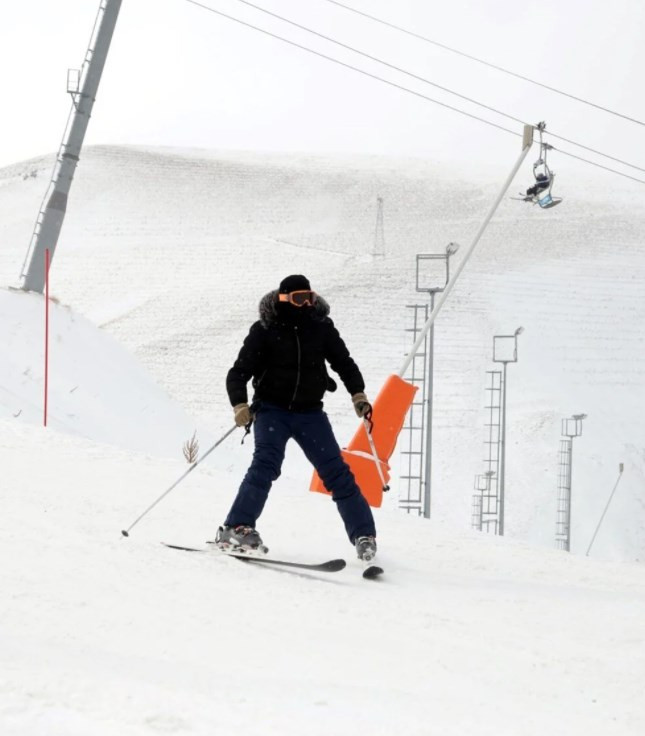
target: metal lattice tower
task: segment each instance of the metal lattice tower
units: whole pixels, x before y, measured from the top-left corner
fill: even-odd
[[[407,493],[402,497],[401,506],[409,511],[414,509],[425,518],[431,518],[433,461],[432,444],[433,434],[434,384],[434,324],[428,322],[435,309],[435,297],[446,289],[450,280],[450,258],[459,250],[459,245],[451,241],[442,252],[416,255],[415,291],[428,294],[430,304],[407,306],[414,310],[414,327],[405,331],[413,333],[413,352],[406,357],[406,367],[400,375],[407,375],[406,371],[412,369],[412,376],[408,381],[417,384],[421,391],[417,391],[412,409],[407,418],[408,424],[404,427],[408,432],[408,449],[402,451],[408,462],[408,472],[403,476],[407,483]],[[418,318],[423,313],[423,320]],[[424,352],[417,352],[422,347]]]
[[[582,435],[582,420],[587,417],[584,413],[562,420],[562,425],[559,456],[558,490],[556,516],[556,547],[561,550],[569,552],[571,548],[571,510],[572,488],[572,461],[573,439]]]
[[[560,439],[558,471],[558,486],[556,516],[556,548],[569,552],[570,540],[570,508],[572,439],[570,438]]]
[[[377,199],[377,213],[375,231],[373,249],[373,255],[376,256],[381,257],[385,255],[384,222],[383,203],[383,198],[379,196]]]
[[[472,503],[472,509],[471,524],[473,529],[490,532],[491,525],[493,528],[493,533],[495,533],[497,528],[497,520],[496,511],[497,507],[496,484],[496,477],[494,471],[487,471],[486,473],[475,476],[474,488],[476,492],[473,496]]]
[[[499,493],[498,482],[500,470],[501,430],[501,409],[503,384],[501,371],[487,371],[486,402],[487,420],[485,424],[486,430],[486,456],[485,460],[486,470],[484,474],[475,476],[475,488],[477,492],[473,499],[473,515],[472,522],[473,528],[490,533],[497,534],[499,523]]]
[[[419,516],[423,515],[425,454],[424,456],[427,399],[426,394],[426,380],[427,336],[423,350],[416,353],[405,377],[407,381],[419,387],[407,416],[403,429],[401,457],[403,466],[401,476],[402,488],[398,506],[409,513],[415,513]],[[416,305],[407,305],[407,308],[413,310],[413,326],[406,329],[406,333],[412,333],[413,343],[417,338],[419,333],[429,316],[429,304]]]
[[[472,498],[472,503],[471,526],[474,530],[482,531],[483,519],[483,499],[481,493],[475,493]],[[480,491],[478,480],[481,476],[476,476],[475,483],[475,490]]]
[[[72,97],[72,105],[50,183],[38,215],[20,275],[23,280],[22,290],[42,293],[45,285],[45,252],[49,251],[51,262],[57,245],[66,212],[68,197],[103,70],[122,0],[101,0],[100,6],[83,65],[81,70],[69,70],[67,79],[68,91]]]

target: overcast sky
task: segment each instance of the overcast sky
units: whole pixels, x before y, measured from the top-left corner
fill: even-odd
[[[420,157],[452,162],[474,161],[508,168],[519,151],[519,139],[277,41],[181,0],[124,0],[85,144],[137,144],[256,150],[369,153]],[[643,73],[645,66],[645,4],[640,0],[541,0],[531,3],[514,0],[395,0],[342,0],[351,5],[453,47],[645,121]],[[376,24],[322,0],[254,0],[259,5],[521,119],[534,122],[544,119],[552,131],[645,167],[645,128],[610,116]],[[81,67],[100,0],[22,0],[3,3],[0,12],[0,61],[3,106],[0,166],[58,149],[70,103],[65,90],[68,67]],[[234,0],[203,0],[203,3],[517,131],[521,126],[294,29]],[[590,168],[589,175],[612,184],[615,178]],[[552,163],[563,168],[554,153]]]

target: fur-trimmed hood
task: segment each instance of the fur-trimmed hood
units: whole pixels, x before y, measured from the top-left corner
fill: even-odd
[[[329,375],[326,364],[339,376],[350,395],[363,392],[365,387],[362,375],[329,315],[330,307],[324,299],[318,297],[313,307],[299,309],[278,301],[279,290],[266,293],[259,303],[259,318],[251,326],[233,367],[228,371],[226,385],[232,407],[248,401],[247,384],[251,379],[254,391],[253,402],[264,402],[295,412],[320,409],[325,392],[334,390],[336,385]]]
[[[277,307],[279,303],[278,298],[279,290],[276,289],[269,292],[263,296],[259,303],[259,318],[262,325],[266,328],[279,321],[279,317]],[[316,321],[322,322],[330,313],[330,308],[325,299],[317,295],[316,302],[311,313],[311,317]]]

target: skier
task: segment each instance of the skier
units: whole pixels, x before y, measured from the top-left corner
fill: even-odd
[[[304,275],[291,275],[282,280],[278,289],[268,292],[259,303],[259,320],[252,325],[234,364],[227,374],[226,387],[237,425],[248,428],[253,422],[255,446],[252,460],[223,526],[219,527],[215,542],[224,550],[238,548],[267,551],[255,526],[266,502],[271,485],[280,475],[287,441],[292,437],[298,443],[330,492],[344,523],[347,534],[360,559],[369,562],[376,553],[376,531],[372,513],[341,453],[322,403],[324,392],[336,390],[336,383],[327,373],[325,360],[340,377],[351,397],[358,418],[369,416],[372,408],[366,397],[363,377],[329,315],[329,304],[311,289],[309,280]],[[247,383],[251,378],[254,392],[252,404],[248,404]]]
[[[537,173],[535,176],[535,182],[533,186],[529,187],[526,191],[526,197],[527,201],[533,200],[536,196],[537,198],[541,192],[549,187],[551,183],[551,177],[545,173]]]

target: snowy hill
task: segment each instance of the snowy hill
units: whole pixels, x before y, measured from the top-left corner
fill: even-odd
[[[49,389],[47,425],[53,429],[70,433],[156,455],[180,457],[182,445],[197,428],[183,410],[152,382],[140,364],[111,337],[68,308],[53,301],[50,306],[51,333],[50,338],[50,356],[51,378]],[[0,368],[0,416],[36,424],[43,422],[44,352],[44,298],[39,294],[0,289],[0,339],[4,352]]]
[[[645,730],[642,684],[645,678],[645,591],[642,562],[645,464],[641,408],[645,397],[642,202],[628,190],[605,198],[586,186],[549,215],[506,201],[436,324],[434,519],[430,522],[400,513],[395,490],[377,514],[384,580],[364,581],[330,499],[306,492],[311,468],[293,447],[262,519],[262,534],[276,556],[307,560],[346,557],[348,569],[328,577],[265,570],[212,554],[199,555],[166,549],[159,541],[197,546],[214,535],[253,450],[235,434],[124,538],[119,533],[186,470],[178,445],[198,426],[202,450],[233,423],[222,384],[260,297],[288,272],[305,272],[331,303],[332,314],[365,374],[372,396],[389,373],[398,371],[406,348],[406,304],[420,299],[414,292],[414,253],[440,251],[448,241],[469,242],[497,189],[497,172],[471,178],[425,162],[298,157],[103,147],[86,150],[52,272],[51,426],[41,429],[43,298],[0,288],[0,504],[0,733],[5,736],[149,736],[166,733],[204,735],[239,732],[253,736],[354,736],[359,731],[381,736],[542,736],[546,734],[640,736]],[[482,471],[485,371],[491,369],[492,334],[511,331],[522,324],[518,364],[509,367],[508,535],[503,539],[468,531],[473,475]],[[47,157],[0,170],[0,284],[14,285],[51,165]],[[552,551],[560,419],[580,410],[590,415],[575,448],[573,551],[583,553],[616,477],[618,462],[625,462],[624,478],[594,548],[594,559]],[[327,404],[341,442],[355,428],[348,397],[339,390]],[[372,255],[377,195],[385,198],[385,257]]]
[[[398,370],[408,345],[405,305],[425,299],[414,291],[415,253],[442,251],[447,241],[470,242],[506,171],[464,172],[422,161],[355,157],[324,158],[160,149],[97,147],[85,150],[52,273],[52,293],[131,351],[162,389],[216,434],[229,426],[231,417],[222,383],[260,298],[287,272],[305,272],[330,302],[333,316],[367,378],[369,394],[374,395],[387,375]],[[507,536],[553,546],[561,418],[581,411],[590,415],[575,446],[573,550],[584,553],[623,461],[626,471],[593,553],[613,559],[641,559],[645,547],[643,490],[645,469],[641,407],[645,398],[645,365],[642,360],[645,257],[641,244],[645,213],[639,188],[618,189],[571,176],[558,179],[564,205],[547,213],[510,200],[504,202],[438,320],[436,330],[434,472],[434,517],[459,528],[468,528],[474,475],[484,471],[485,371],[492,369],[492,336],[523,326],[517,365],[509,366],[507,485]],[[51,166],[50,156],[0,170],[0,283],[14,284]],[[331,394],[326,404],[342,443],[352,434],[354,422],[345,394]],[[377,195],[384,198],[386,256],[373,256]],[[301,487],[309,481],[306,465],[302,463]],[[84,436],[105,439],[89,430]]]
[[[0,461],[2,465],[0,656],[0,731],[7,736],[149,736],[168,733],[201,736],[239,732],[255,736],[354,736],[358,731],[383,736],[401,732],[414,736],[540,736],[552,734],[639,736],[645,729],[642,683],[645,676],[645,588],[642,565],[605,563],[471,533],[461,534],[430,522],[383,509],[378,516],[386,578],[378,582],[363,581],[332,504],[324,497],[297,490],[299,476],[291,464],[262,521],[274,553],[309,560],[347,555],[348,569],[333,575],[306,575],[260,569],[224,557],[177,552],[160,546],[160,539],[196,545],[211,536],[229,501],[228,489],[239,471],[207,463],[125,539],[118,531],[187,466],[175,460],[160,461],[8,420],[0,420]]]

